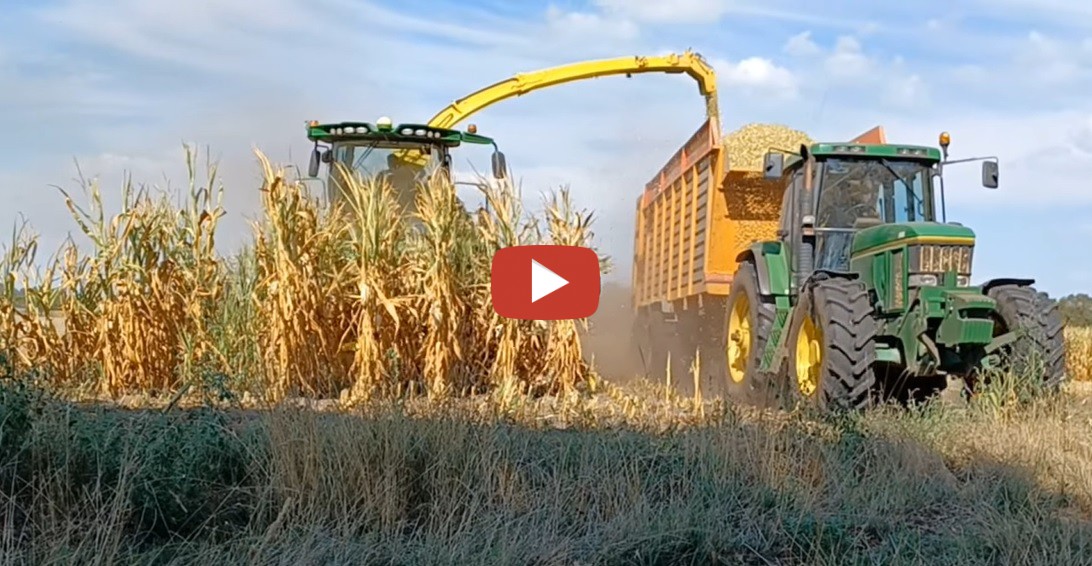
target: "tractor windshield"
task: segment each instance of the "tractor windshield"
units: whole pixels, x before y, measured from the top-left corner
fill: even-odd
[[[815,219],[817,232],[816,268],[842,270],[849,268],[849,250],[854,230],[881,223],[933,221],[935,217],[932,186],[932,170],[928,164],[917,161],[892,159],[872,158],[828,159],[823,162]]]
[[[421,182],[443,165],[445,152],[443,147],[425,144],[389,141],[379,143],[371,142],[347,143],[338,143],[333,146],[333,162],[341,164],[365,182],[369,179],[384,180],[390,183],[396,197],[404,210],[412,210],[414,197],[419,182]],[[424,164],[417,164],[410,160],[423,157]],[[336,174],[336,166],[331,168],[331,172]],[[337,197],[341,195],[335,192],[330,196]]]
[[[867,222],[871,219],[886,223],[901,222],[930,221],[934,219],[932,196],[932,169],[926,164],[914,161],[869,158],[865,159],[829,159],[824,162],[822,180],[817,207],[816,224],[817,228],[852,229],[858,221]]]

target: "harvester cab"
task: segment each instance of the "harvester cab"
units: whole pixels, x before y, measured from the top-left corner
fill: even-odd
[[[970,228],[945,220],[942,168],[955,163],[982,161],[982,185],[997,188],[998,166],[995,158],[947,159],[950,135],[940,134],[940,148],[887,143],[880,128],[849,142],[804,144],[794,153],[778,150],[765,154],[765,178],[782,180],[786,189],[777,241],[757,242],[737,257],[739,264],[726,305],[729,341],[729,367],[734,381],[747,381],[753,389],[830,408],[860,408],[882,397],[921,398],[946,387],[951,378],[960,378],[968,388],[989,375],[1014,375],[1052,391],[1065,379],[1062,325],[1054,302],[1033,288],[1034,279],[1004,278],[971,285],[975,233]]]
[[[435,174],[443,175],[454,182],[451,171],[451,150],[465,143],[493,146],[492,163],[493,176],[498,179],[506,178],[507,168],[505,156],[498,150],[494,139],[477,134],[476,126],[471,125],[464,131],[413,124],[394,125],[388,117],[382,117],[376,123],[348,122],[321,124],[316,121],[308,122],[308,137],[314,144],[307,174],[314,179],[319,176],[321,165],[326,163],[328,170],[325,185],[328,198],[331,204],[345,198],[349,185],[345,176],[352,175],[362,179],[384,179],[390,183],[398,201],[405,211],[413,211],[418,184]]]

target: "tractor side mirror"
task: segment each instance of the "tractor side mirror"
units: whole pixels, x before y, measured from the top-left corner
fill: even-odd
[[[998,162],[994,161],[986,161],[982,163],[982,183],[985,188],[996,189],[999,185],[999,169]]]
[[[498,179],[502,179],[506,177],[507,167],[505,155],[499,151],[494,151],[492,155],[492,170],[494,178]]]
[[[308,170],[308,175],[313,178],[318,176],[321,158],[321,152],[317,147],[312,150]]]
[[[782,175],[784,166],[784,154],[777,152],[769,152],[765,154],[763,165],[765,179],[770,180],[780,179]]]

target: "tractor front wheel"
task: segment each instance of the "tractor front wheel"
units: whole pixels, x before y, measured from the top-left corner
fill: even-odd
[[[787,389],[793,391],[786,398],[794,398],[827,410],[855,410],[867,408],[872,402],[876,377],[874,368],[875,356],[874,340],[877,330],[869,296],[864,285],[857,281],[843,278],[830,278],[817,281],[801,294],[801,300],[794,309],[788,337]]]
[[[1019,379],[1036,380],[1045,391],[1056,392],[1066,379],[1065,350],[1063,322],[1055,301],[1032,287],[1008,284],[995,286],[989,289],[987,294],[997,302],[994,337],[1012,331],[1021,332],[1012,343],[1000,350],[1001,369],[1009,371]]]

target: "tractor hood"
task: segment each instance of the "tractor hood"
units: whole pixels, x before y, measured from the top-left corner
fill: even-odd
[[[852,246],[852,255],[857,256],[862,254],[879,252],[889,247],[913,244],[974,245],[975,233],[969,228],[959,225],[934,222],[908,222],[881,225],[860,229],[855,235]]]

